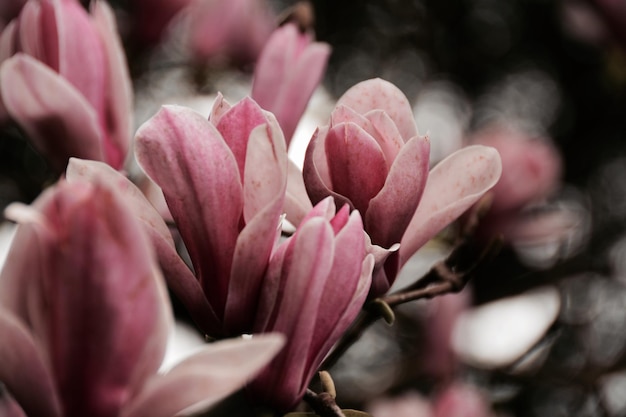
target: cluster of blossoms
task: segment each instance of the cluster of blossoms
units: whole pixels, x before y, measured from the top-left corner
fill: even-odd
[[[29,207],[11,206],[6,215],[20,223],[10,254],[0,277],[0,380],[28,416],[172,416],[190,407],[208,406],[247,382],[249,398],[284,412],[298,405],[319,365],[358,314],[365,301],[385,294],[408,259],[424,244],[462,214],[498,181],[502,165],[494,148],[476,145],[459,150],[429,171],[429,138],[418,134],[409,101],[396,86],[377,78],[355,85],[339,99],[327,125],[319,127],[309,144],[302,173],[287,157],[287,146],[308,100],[321,78],[330,49],[287,25],[270,37],[257,65],[252,96],[232,105],[219,95],[208,117],[181,106],[165,106],[135,133],[134,154],[141,168],[160,187],[192,266],[183,261],[167,223],[140,190],[121,171],[130,143],[130,81],[111,12],[105,2],[95,2],[89,15],[76,0],[28,0],[18,18],[7,25],[0,39],[0,114],[20,125],[30,140],[64,176]],[[252,333],[251,339],[215,343],[164,374],[157,374],[171,317],[164,293],[164,282],[182,302],[202,333],[222,340]],[[298,228],[289,238],[281,239],[283,216]]]

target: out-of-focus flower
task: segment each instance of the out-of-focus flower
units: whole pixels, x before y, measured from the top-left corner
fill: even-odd
[[[183,29],[186,42],[193,58],[199,61],[224,60],[233,61],[237,63],[248,63],[256,60],[275,27],[275,18],[269,6],[265,0],[194,0],[183,12]]]
[[[1,102],[0,107],[0,120],[9,116],[22,127],[36,148],[48,158],[54,168],[63,171],[70,156],[105,161],[118,170],[122,167],[127,153],[131,132],[131,86],[125,59],[112,12],[105,2],[95,1],[89,15],[76,0],[31,0],[26,3],[19,16],[6,27],[0,38],[0,83]]]
[[[433,417],[432,407],[428,399],[418,392],[410,391],[399,396],[388,398],[377,398],[368,405],[367,410],[370,415],[377,417]]]
[[[264,273],[279,232],[287,175],[287,157],[284,138],[275,118],[261,109],[253,100],[247,98],[232,107],[219,97],[214,105],[209,121],[192,110],[176,106],[166,107],[139,129],[136,138],[136,154],[139,162],[146,172],[162,189],[169,208],[191,258],[195,275],[176,268],[178,275],[175,279],[184,283],[179,285],[196,288],[199,281],[209,308],[205,315],[212,317],[213,327],[202,329],[213,336],[250,333]]]
[[[160,417],[173,416],[190,407],[209,406],[241,386],[275,354],[282,344],[282,337],[276,335],[208,346],[164,374],[156,374],[162,360],[172,319],[163,283],[157,270],[151,247],[137,220],[116,192],[102,184],[62,182],[44,192],[31,207],[11,206],[7,215],[21,222],[15,237],[10,256],[0,276],[0,379],[27,416],[89,416]],[[16,404],[10,401],[0,403],[0,414]]]
[[[334,197],[337,204],[347,204],[363,213],[365,229],[371,238],[372,244],[387,250],[400,242],[400,251],[389,254],[373,248],[378,255],[371,295],[375,297],[386,292],[394,281],[399,267],[426,242],[459,216],[493,186],[499,177],[501,169],[498,153],[492,148],[481,146],[468,147],[453,154],[441,162],[429,173],[429,142],[427,137],[418,135],[410,104],[402,92],[392,84],[378,78],[359,83],[347,91],[339,100],[331,116],[330,125],[319,129],[312,139],[307,150],[303,170],[304,182],[309,196],[314,203],[329,195]]]
[[[517,236],[529,235],[528,230],[532,226],[532,222],[520,215],[520,211],[532,204],[539,204],[548,197],[559,187],[562,163],[560,155],[547,138],[539,138],[533,137],[517,129],[503,125],[494,125],[477,132],[469,138],[469,142],[491,146],[497,149],[502,159],[503,171],[500,179],[492,190],[493,200],[491,208],[487,216],[481,223],[481,233],[486,237],[500,234],[509,240],[515,240]],[[542,228],[548,236],[555,232],[554,227],[547,227],[546,216],[540,216],[544,224],[538,228],[538,232]],[[570,218],[563,226],[572,222]],[[518,222],[522,222],[522,228],[518,227]]]
[[[300,33],[296,25],[291,23],[278,28],[272,35],[266,44],[256,64],[251,97],[263,108],[272,112],[277,118],[289,145],[298,123],[315,89],[322,79],[331,50],[329,44],[318,42],[312,42],[311,35],[307,33]]]
[[[248,390],[253,397],[280,410],[290,410],[301,400],[310,381],[325,356],[358,314],[366,298],[369,289],[374,261],[372,255],[366,255],[364,234],[360,215],[355,212],[349,215],[349,208],[345,206],[335,214],[335,207],[332,199],[328,198],[319,203],[303,220],[294,235],[277,247],[271,258],[263,286],[254,328],[254,332],[279,332],[287,335],[288,343],[275,359],[250,385]]]
[[[438,394],[434,400],[434,417],[447,417],[451,416],[460,417],[491,417],[493,413],[485,396],[478,389],[466,384],[458,383],[454,383],[446,388]]]
[[[535,138],[511,127],[497,125],[485,129],[476,133],[469,139],[469,143],[490,146],[498,150],[502,161],[503,171],[500,179],[492,190],[493,198],[492,209],[499,212],[518,209],[530,203],[536,202],[545,198],[559,186],[562,165],[560,155],[547,138]]]

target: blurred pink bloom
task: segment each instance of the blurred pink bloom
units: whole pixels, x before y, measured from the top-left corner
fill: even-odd
[[[270,336],[206,347],[165,374],[156,374],[162,360],[172,319],[163,283],[157,271],[150,245],[135,217],[115,191],[101,184],[61,182],[43,193],[31,207],[10,207],[8,215],[21,222],[14,239],[10,254],[0,276],[0,379],[27,416],[87,416],[162,417],[173,416],[192,406],[209,406],[238,388],[270,359],[282,345],[282,336]],[[15,409],[15,402],[0,402],[0,415]]]
[[[371,276],[374,261],[372,255],[366,255],[364,235],[360,215],[355,212],[349,215],[349,208],[345,206],[335,214],[335,207],[332,199],[325,199],[313,208],[300,225],[294,235],[277,247],[272,255],[261,292],[261,297],[254,326],[254,332],[280,332],[287,336],[288,343],[275,359],[248,387],[250,394],[259,401],[288,412],[301,400],[311,379],[326,355],[358,314],[366,298],[370,286]]]
[[[561,216],[568,213],[562,210],[559,215],[552,210],[537,216],[528,217],[522,214],[524,208],[541,203],[559,187],[562,168],[561,156],[547,138],[536,138],[514,128],[496,124],[476,133],[470,137],[469,142],[492,146],[498,150],[502,158],[503,170],[501,178],[492,190],[493,200],[491,210],[481,223],[481,235],[487,238],[496,235],[501,235],[508,240],[532,240],[539,241],[546,237],[552,239],[557,234],[570,227],[573,219]]]
[[[262,51],[255,68],[252,92],[252,98],[256,100],[261,107],[270,111],[275,115],[284,133],[288,146],[299,122],[315,89],[322,79],[331,50],[329,44],[318,42],[312,42],[310,34],[300,33],[296,25],[291,22],[275,30]]]
[[[76,0],[29,0],[20,15],[5,28],[0,38],[0,89],[2,99],[0,106],[0,120],[10,116],[22,127],[36,148],[48,158],[54,168],[60,171],[64,169],[70,156],[104,161],[117,169],[121,168],[127,153],[131,131],[131,86],[125,59],[112,12],[105,2],[95,1],[89,15]]]
[[[136,138],[136,154],[139,162],[146,172],[162,189],[169,208],[191,258],[195,275],[188,269],[180,266],[180,259],[168,252],[165,269],[176,276],[169,278],[187,291],[197,292],[200,288],[204,293],[205,322],[210,321],[212,325],[202,330],[214,336],[250,333],[264,274],[273,247],[278,237],[287,177],[287,157],[284,138],[276,120],[270,113],[265,112],[252,100],[247,97],[232,107],[219,96],[208,120],[190,109],[175,106],[165,107],[138,130]],[[186,295],[189,299],[200,300],[199,295]]]
[[[377,398],[369,404],[366,411],[372,416],[379,417],[433,417],[432,407],[428,399],[419,393],[413,391],[409,391],[399,396],[387,398]]]
[[[503,169],[501,177],[497,184],[492,188],[493,200],[493,210],[499,212],[518,209],[530,203],[539,201],[550,195],[559,185],[562,165],[560,154],[546,138],[534,138],[514,128],[503,126],[492,126],[474,134],[470,139],[470,143],[486,145],[496,148],[501,156]]]
[[[373,244],[381,248],[371,248],[378,255],[371,295],[375,297],[384,294],[394,281],[399,267],[425,243],[460,215],[494,185],[500,175],[501,165],[497,152],[492,148],[477,146],[462,149],[444,160],[429,173],[429,138],[418,134],[410,104],[402,92],[392,84],[380,79],[371,79],[353,86],[339,100],[331,116],[330,125],[320,128],[313,137],[307,150],[303,169],[304,185],[314,204],[329,195],[334,197],[337,204],[347,204],[363,213],[365,228]],[[400,242],[400,250],[386,255],[380,249],[391,249]],[[289,218],[298,218],[299,213],[288,213]]]
[[[493,415],[490,405],[482,392],[472,386],[460,383],[454,383],[446,388],[438,394],[434,400],[434,417],[489,417]]]
[[[256,60],[275,27],[275,18],[269,6],[265,0],[194,0],[184,11],[186,25],[184,29],[187,44],[193,57],[200,61],[224,59],[238,63],[248,63]]]

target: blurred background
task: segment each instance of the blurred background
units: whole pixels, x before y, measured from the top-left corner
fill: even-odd
[[[295,2],[275,0],[268,5],[276,21],[290,17],[314,32],[317,40],[329,43],[333,50],[322,86],[314,97],[300,129],[302,147],[317,124],[324,124],[336,98],[357,82],[376,76],[399,85],[412,103],[419,130],[431,136],[433,164],[468,143],[490,143],[502,152],[507,182],[493,200],[508,199],[509,203],[495,203],[479,228],[477,241],[484,243],[497,234],[504,236],[505,246],[461,294],[407,304],[398,311],[394,327],[377,322],[332,370],[341,406],[372,410],[373,415],[384,417],[395,404],[416,399],[436,403],[445,387],[459,384],[477,389],[485,404],[482,415],[517,416],[626,416],[626,0],[315,0],[307,6]],[[217,59],[189,59],[181,50],[180,31],[185,19],[171,18],[190,1],[169,2],[173,10],[164,17],[153,16],[159,2],[113,0],[135,86],[137,127],[162,104],[172,101],[208,109],[217,90],[233,101],[249,93],[254,55],[222,53]],[[13,124],[0,129],[0,207],[14,201],[31,202],[56,176]],[[398,283],[412,282],[449,253],[454,229],[420,251]],[[407,412],[394,411],[395,415],[426,416],[416,405]],[[535,182],[540,190],[525,193]],[[245,20],[240,11],[233,21]]]

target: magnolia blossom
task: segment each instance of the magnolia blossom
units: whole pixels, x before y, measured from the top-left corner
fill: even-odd
[[[503,234],[505,238],[515,240],[519,237],[533,235],[537,236],[535,232],[529,233],[532,229],[549,238],[561,233],[557,230],[571,223],[571,219],[567,220],[563,216],[555,217],[553,209],[531,220],[520,215],[521,210],[533,204],[541,203],[559,187],[562,168],[561,156],[547,138],[534,137],[515,128],[503,125],[493,125],[474,133],[469,139],[470,142],[491,146],[498,150],[502,160],[503,168],[502,176],[492,190],[493,200],[491,209],[481,226],[481,232],[487,237],[497,234]],[[548,214],[555,219],[550,220]],[[537,227],[532,225],[538,223]]]
[[[462,149],[441,162],[429,174],[429,137],[418,135],[410,104],[401,91],[391,83],[380,79],[371,79],[355,85],[341,97],[331,115],[330,124],[319,129],[312,139],[307,150],[303,169],[304,185],[314,204],[330,194],[338,204],[347,204],[361,212],[364,218],[364,226],[372,241],[372,252],[377,254],[377,263],[371,294],[375,297],[386,292],[394,280],[398,269],[421,246],[459,216],[495,184],[500,174],[501,166],[498,154],[492,147],[475,146]],[[299,217],[298,213],[288,213],[288,216]]]
[[[188,295],[201,288],[205,298],[204,315],[213,325],[203,330],[214,336],[247,333],[251,331],[258,295],[270,255],[278,236],[287,178],[287,158],[284,138],[275,118],[261,109],[253,100],[247,98],[232,107],[220,97],[215,103],[209,120],[189,109],[174,106],[166,107],[139,129],[136,138],[136,154],[139,162],[146,172],[162,189],[169,208],[191,258],[195,274],[179,266],[181,261],[170,254],[163,260],[164,268],[172,274],[170,281],[175,281],[188,293],[185,297],[197,300],[199,295]]]
[[[300,33],[295,24],[286,24],[275,31],[267,42],[256,64],[251,97],[257,101],[260,106],[272,112],[277,118],[289,145],[298,123],[315,89],[322,79],[331,50],[329,44],[318,42],[312,42],[310,34]]]
[[[0,83],[0,121],[9,116],[22,127],[36,148],[48,158],[54,168],[60,171],[64,169],[70,156],[104,161],[117,169],[122,167],[128,149],[131,131],[131,86],[125,59],[112,12],[105,2],[95,1],[89,15],[77,0],[31,0],[26,3],[19,16],[6,27],[0,38]]]
[[[43,193],[31,208],[10,206],[7,215],[21,222],[8,258],[0,277],[0,379],[16,401],[0,401],[0,415],[17,415],[16,402],[28,416],[161,417],[173,416],[190,407],[209,406],[238,388],[270,359],[282,345],[282,337],[274,335],[208,346],[164,374],[156,374],[165,350],[169,327],[172,319],[163,284],[149,242],[137,220],[117,193],[103,184],[80,182],[62,182]]]
[[[374,260],[372,255],[366,255],[361,216],[356,212],[350,213],[346,205],[335,214],[335,207],[331,199],[324,199],[305,217],[293,236],[276,248],[270,261],[262,290],[254,327],[254,332],[279,332],[287,335],[288,343],[275,359],[248,387],[249,393],[258,400],[284,411],[292,409],[302,398],[311,379],[326,355],[358,314],[366,298],[370,285]]]
[[[274,17],[268,4],[265,0],[193,0],[189,6],[184,10],[184,34],[190,52],[195,59],[203,61],[219,58],[232,60],[239,63],[246,63],[255,61],[273,30],[275,26]]]

